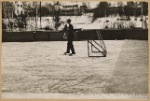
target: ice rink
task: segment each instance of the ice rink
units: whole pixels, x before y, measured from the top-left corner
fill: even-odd
[[[63,55],[66,49],[66,41],[30,42],[6,42],[2,43],[2,96],[7,97],[7,94],[23,93],[50,94],[76,94],[80,95],[81,94],[88,95],[101,94],[129,94],[137,95],[135,94],[148,95],[148,41],[146,40],[105,40],[106,45],[108,53],[107,57],[88,57],[87,52],[87,41],[74,41],[74,46],[77,54],[73,56]]]

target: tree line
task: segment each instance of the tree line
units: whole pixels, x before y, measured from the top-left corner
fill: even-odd
[[[127,2],[127,5],[123,6],[121,5],[117,7],[110,7],[109,3],[107,2],[100,2],[97,7],[93,9],[90,9],[86,6],[88,5],[83,5],[79,7],[80,14],[87,13],[94,13],[94,17],[103,17],[111,15],[118,14],[121,16],[125,15],[126,16],[140,16],[141,14],[146,15],[148,15],[148,3],[146,2],[141,2],[143,5],[143,12],[141,12],[141,8],[135,6],[135,3],[131,2]],[[29,5],[25,5],[25,2],[24,4],[24,9],[27,15],[31,17],[38,16],[53,16],[54,12],[54,5],[53,5],[50,3],[48,3],[44,5],[40,6],[38,2],[34,7],[32,7]],[[4,18],[6,14],[3,13],[11,13],[11,12],[6,12],[5,8],[2,2],[2,17]],[[10,7],[12,4],[12,6],[9,11],[15,9],[12,9],[13,5],[13,4],[11,2],[7,2],[9,5]],[[12,12],[13,12],[13,16],[15,17],[15,14],[13,10]]]

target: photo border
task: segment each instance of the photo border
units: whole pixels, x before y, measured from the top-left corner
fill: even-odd
[[[150,17],[149,19],[150,15],[150,0],[1,0],[0,3],[0,15],[1,13],[0,20],[0,44],[1,44],[0,51],[1,60],[0,63],[0,75],[1,73],[0,82],[1,82],[0,84],[1,88],[0,86],[0,91],[2,91],[2,2],[5,1],[109,1],[107,2],[119,1],[123,2],[124,1],[140,1],[138,2],[143,1],[148,2],[148,57],[149,57],[150,57],[149,51],[150,49],[150,44],[149,46],[150,38],[150,34],[149,36],[150,30],[149,31],[150,25],[150,19],[149,21]],[[25,101],[38,101],[36,100],[45,101],[57,101],[59,100],[64,101],[68,100],[69,101],[92,101],[90,100],[99,101],[125,101],[123,100],[128,101],[150,101],[149,97],[147,100],[140,100],[136,99],[138,100],[128,99],[43,99],[45,98],[41,99],[2,99],[1,97],[1,93],[3,92],[0,92],[0,101],[16,101],[20,100]],[[148,98],[150,95],[150,73],[149,75],[150,71],[150,67],[149,69],[150,64],[149,63],[150,63],[150,59],[148,58],[148,63],[149,62],[148,65]]]

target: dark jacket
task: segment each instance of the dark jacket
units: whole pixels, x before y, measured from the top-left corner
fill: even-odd
[[[65,33],[67,33],[67,38],[69,38],[73,39],[74,36],[73,31],[73,25],[71,24],[70,23],[68,28],[67,25],[67,23],[64,28]]]

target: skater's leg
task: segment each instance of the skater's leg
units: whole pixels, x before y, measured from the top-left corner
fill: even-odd
[[[73,40],[71,43],[71,48],[72,54],[75,54],[74,45],[73,44]]]

